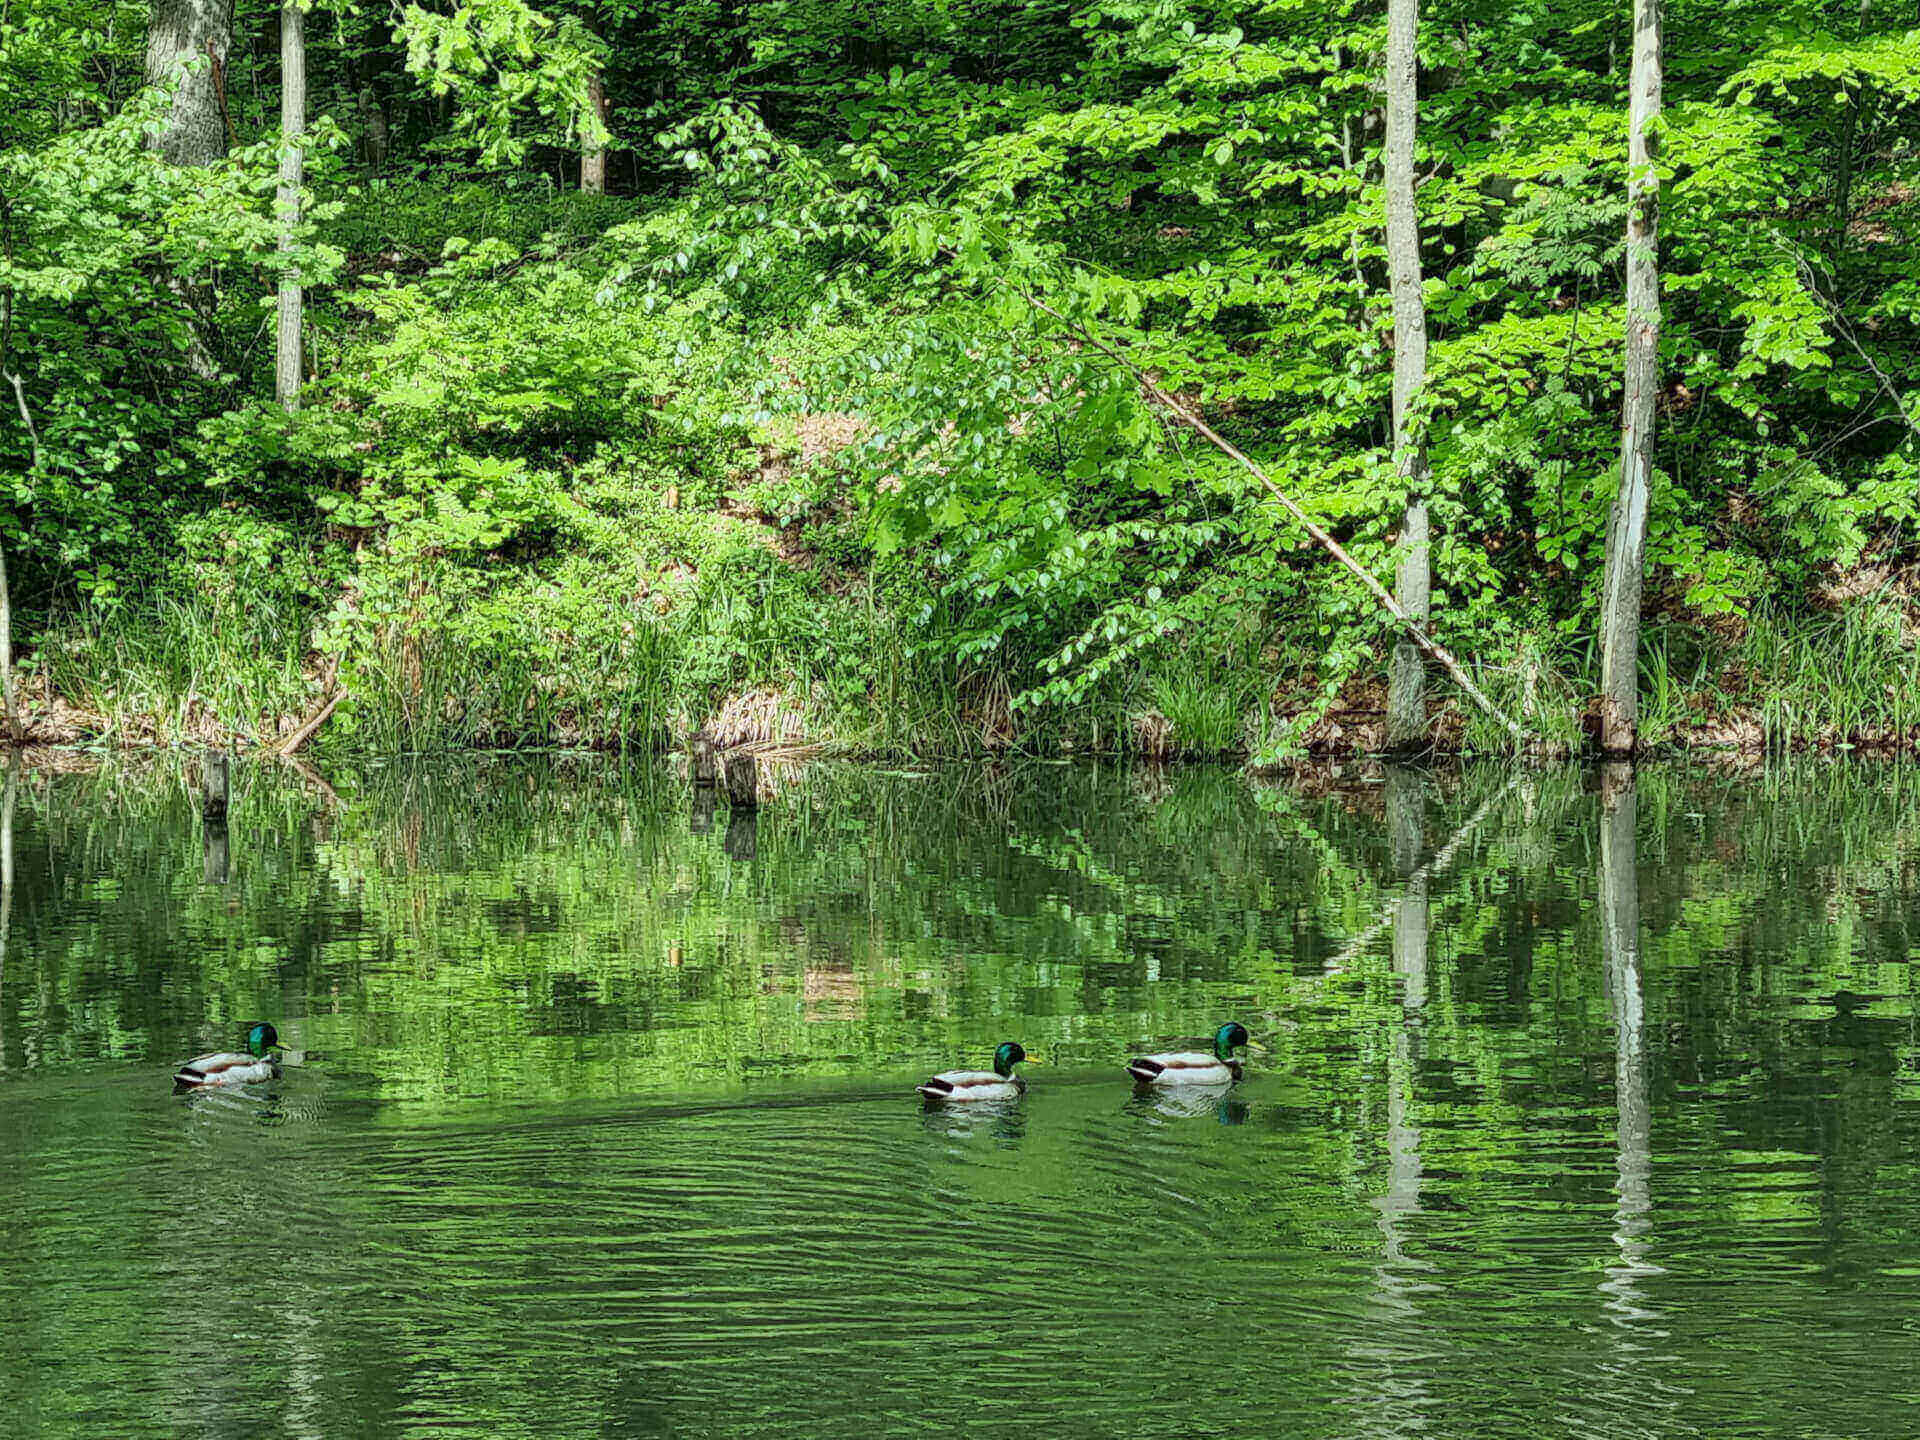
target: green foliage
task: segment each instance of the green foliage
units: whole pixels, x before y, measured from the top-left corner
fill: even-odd
[[[778,690],[850,744],[1115,743],[1131,714],[1185,708],[1193,745],[1284,753],[1348,686],[1375,672],[1391,634],[1373,602],[1241,468],[1149,403],[1114,348],[1242,449],[1377,576],[1389,573],[1406,496],[1387,455],[1390,351],[1374,129],[1378,18],[1299,7],[1100,3],[559,5],[492,0],[316,25],[312,227],[283,255],[272,230],[273,74],[234,47],[230,158],[204,171],[172,171],[140,145],[162,98],[139,90],[139,11],[30,0],[0,17],[0,69],[19,102],[0,122],[0,372],[17,377],[34,433],[0,410],[0,526],[35,641],[148,632],[221,527],[272,558],[230,573],[300,634],[307,693],[336,671],[349,691],[335,734],[374,746],[658,737],[746,687]],[[1670,14],[1662,163],[1663,375],[1648,594],[1677,627],[1792,631],[1836,574],[1913,563],[1920,512],[1920,284],[1920,45],[1896,17],[1809,2],[1787,12]],[[1419,204],[1432,346],[1421,412],[1430,444],[1436,631],[1553,744],[1574,734],[1618,450],[1624,47],[1609,9],[1492,11],[1460,2],[1424,17]],[[269,406],[263,304],[290,264],[308,286],[315,374],[297,421]],[[1680,734],[1706,673],[1650,650],[1654,729]],[[575,193],[575,151],[607,145],[619,196]]]

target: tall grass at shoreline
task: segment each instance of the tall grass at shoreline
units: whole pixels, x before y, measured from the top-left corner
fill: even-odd
[[[698,601],[645,624],[560,623],[536,606],[478,621],[456,614],[414,628],[365,627],[328,654],[314,649],[322,618],[312,606],[274,597],[136,595],[116,608],[74,611],[45,636],[26,668],[66,704],[65,723],[88,738],[113,743],[275,743],[340,685],[345,697],[318,743],[356,754],[557,746],[662,749],[718,712],[731,695],[764,688],[796,711],[795,731],[826,752],[883,757],[955,757],[988,753],[1134,753],[1150,758],[1240,758],[1275,735],[1276,674],[1308,675],[1312,657],[1241,649],[1177,668],[1145,662],[1068,709],[1034,713],[1013,703],[1019,683],[1001,668],[966,670],[915,647],[897,615],[868,592],[798,606],[716,576]],[[1782,754],[1809,749],[1909,749],[1920,743],[1920,652],[1905,609],[1885,597],[1865,597],[1827,611],[1758,607],[1735,639],[1677,624],[1650,626],[1642,663],[1642,732],[1649,750],[1723,747]],[[1588,655],[1526,638],[1503,663],[1481,665],[1476,676],[1498,706],[1525,724],[1548,754],[1582,751],[1581,711],[1594,683]],[[1436,682],[1429,704],[1459,708],[1456,749],[1491,754],[1513,749],[1500,727]],[[1276,753],[1299,754],[1297,732]]]

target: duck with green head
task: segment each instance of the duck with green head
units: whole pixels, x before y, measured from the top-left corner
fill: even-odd
[[[257,1022],[248,1029],[245,1040],[246,1053],[220,1052],[201,1056],[182,1065],[174,1076],[176,1088],[181,1089],[258,1083],[278,1078],[281,1072],[275,1052],[280,1048],[277,1032],[270,1022]]]
[[[998,1045],[992,1071],[949,1071],[934,1076],[915,1087],[929,1104],[1013,1099],[1025,1092],[1025,1081],[1014,1073],[1014,1066],[1030,1060],[1020,1043],[1008,1041]]]
[[[1231,1054],[1234,1049],[1250,1046],[1250,1035],[1239,1022],[1228,1022],[1220,1027],[1213,1038],[1211,1053],[1200,1050],[1161,1053],[1139,1057],[1129,1062],[1125,1069],[1140,1088],[1180,1085],[1200,1085],[1223,1086],[1240,1080],[1244,1073],[1244,1060]]]

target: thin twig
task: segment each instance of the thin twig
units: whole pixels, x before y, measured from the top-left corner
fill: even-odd
[[[1151,398],[1252,474],[1329,554],[1355,576],[1423,651],[1439,664],[1476,705],[1518,741],[1525,742],[1528,733],[1493,704],[1468,675],[1457,659],[1412,618],[1370,572],[1360,565],[1332,535],[1310,517],[1255,461],[1181,404],[1121,352],[1035,296],[1020,291],[1029,304],[1077,333],[1082,339],[1130,372]]]
[[[1820,303],[1831,321],[1876,379],[1882,391],[1892,403],[1912,436],[1920,439],[1920,428],[1909,413],[1899,393],[1887,376],[1862,347],[1837,302],[1820,291],[1817,274],[1803,256],[1796,256],[1796,261],[1807,289]]]

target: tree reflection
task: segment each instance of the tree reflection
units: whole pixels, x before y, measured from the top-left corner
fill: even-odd
[[[1619,1255],[1602,1287],[1608,1295],[1608,1311],[1620,1324],[1648,1317],[1639,1282],[1661,1270],[1645,1258],[1651,1226],[1651,1124],[1645,1026],[1645,998],[1640,956],[1635,774],[1630,765],[1608,765],[1601,780],[1600,862],[1601,926],[1606,991],[1615,1032],[1615,1073],[1617,1116],[1617,1173],[1614,1241]]]
[[[1386,1058],[1386,1173],[1384,1190],[1371,1201],[1382,1243],[1371,1289],[1372,1308],[1385,1326],[1361,1352],[1380,1366],[1367,1380],[1367,1431],[1375,1435],[1414,1434],[1425,1430],[1427,1346],[1421,1334],[1417,1295],[1428,1285],[1421,1275],[1431,1267],[1407,1253],[1408,1223],[1420,1211],[1423,1170],[1415,1102],[1427,984],[1430,870],[1422,865],[1426,811],[1426,778],[1417,769],[1389,767],[1385,793],[1386,817],[1394,872],[1403,888],[1391,907],[1393,969],[1399,995],[1398,1014],[1390,1019]]]
[[[8,763],[3,795],[0,795],[0,1071],[6,1068],[5,1004],[4,995],[7,954],[15,889],[13,832],[15,811],[22,766],[21,753],[15,749]]]

